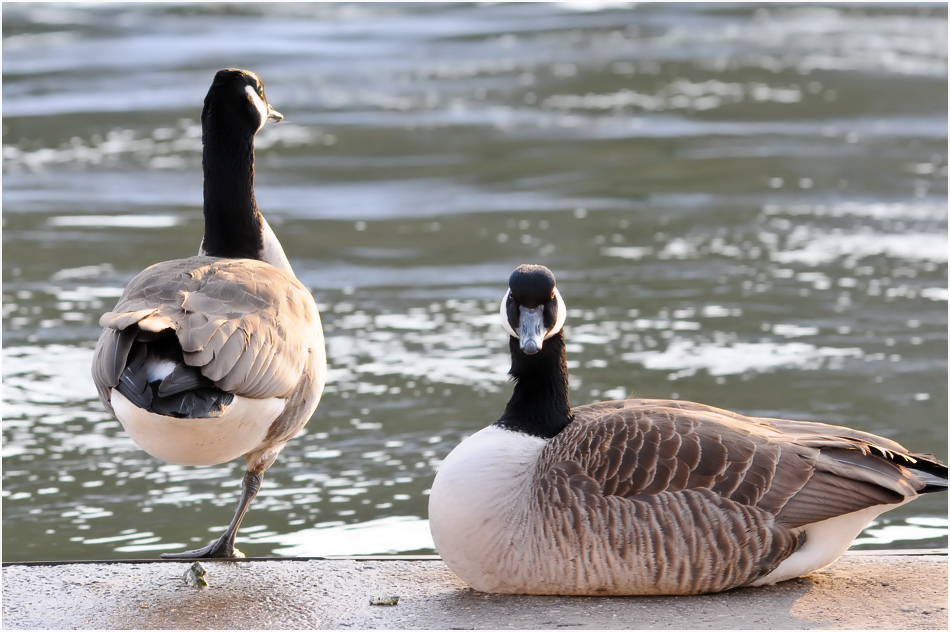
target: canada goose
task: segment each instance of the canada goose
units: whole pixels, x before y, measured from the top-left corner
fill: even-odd
[[[302,429],[316,408],[325,384],[326,358],[321,321],[312,295],[294,275],[283,249],[257,207],[253,189],[255,135],[267,120],[280,121],[283,117],[267,103],[262,82],[253,72],[236,69],[219,70],[205,99],[202,115],[205,232],[197,256],[155,264],[135,276],[113,310],[100,317],[101,332],[91,369],[102,403],[116,416],[135,443],[154,457],[180,465],[213,465],[243,456],[247,463],[238,509],[224,535],[204,548],[161,556],[169,558],[201,558],[241,556],[233,546],[237,530],[261,483],[264,470],[271,466],[286,443]]]
[[[566,309],[551,272],[543,266],[522,265],[513,272],[501,308],[502,323],[510,335],[512,395],[500,419],[457,445],[440,466],[430,492],[429,517],[434,544],[447,565],[473,588],[487,592],[540,594],[617,595],[695,594],[780,582],[828,565],[840,557],[864,526],[878,515],[924,493],[947,490],[947,468],[929,455],[912,454],[896,442],[856,430],[816,423],[750,417],[692,402],[639,399],[600,402],[570,409],[563,326]]]

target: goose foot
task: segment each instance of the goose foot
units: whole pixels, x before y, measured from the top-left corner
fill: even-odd
[[[242,520],[255,496],[259,491],[263,476],[246,470],[242,485],[242,494],[235,514],[229,526],[223,535],[215,541],[204,547],[179,553],[164,553],[160,555],[164,559],[214,559],[241,558],[245,556],[234,545],[236,535]]]
[[[179,553],[162,553],[160,558],[167,559],[213,559],[236,558],[245,558],[244,554],[231,544],[223,542],[224,536],[221,538],[204,547]]]

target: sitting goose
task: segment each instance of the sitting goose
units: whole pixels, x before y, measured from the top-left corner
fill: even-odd
[[[92,373],[102,402],[143,450],[160,459],[183,465],[213,465],[244,456],[247,464],[239,506],[225,534],[204,548],[161,557],[190,559],[242,556],[233,546],[237,530],[261,483],[263,472],[271,466],[286,443],[302,429],[316,408],[325,384],[326,358],[321,321],[313,297],[295,275],[277,239],[257,207],[253,189],[255,136],[267,120],[280,121],[283,117],[267,103],[262,82],[253,72],[226,68],[217,73],[205,99],[202,117],[205,231],[198,256],[155,264],[134,277],[113,309],[99,319],[103,330],[95,352]]]
[[[891,440],[847,428],[815,423],[750,417],[692,402],[639,399],[607,401],[570,409],[563,326],[566,309],[551,272],[543,266],[522,265],[513,272],[501,308],[502,321],[510,337],[514,391],[500,419],[459,444],[441,464],[430,491],[429,520],[434,543],[446,564],[473,588],[484,592],[580,595],[664,595],[705,593],[780,582],[825,566],[839,558],[865,525],[877,516],[924,493],[947,490],[947,468],[929,455],[912,454]]]

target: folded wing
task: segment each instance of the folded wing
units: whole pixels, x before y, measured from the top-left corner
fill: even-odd
[[[320,344],[319,318],[312,296],[295,277],[266,263],[245,259],[232,260],[207,257],[191,258],[160,263],[143,271],[130,283],[114,309],[101,317],[99,324],[105,328],[97,347],[93,375],[101,396],[117,385],[129,358],[129,350],[136,339],[169,330],[174,331],[180,345],[185,365],[198,368],[202,375],[224,391],[250,398],[287,397],[298,385],[311,349]],[[108,395],[102,399],[108,407]],[[168,388],[175,388],[174,379]]]

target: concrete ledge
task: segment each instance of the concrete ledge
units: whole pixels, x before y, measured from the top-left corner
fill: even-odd
[[[941,555],[849,554],[827,569],[771,587],[736,590],[720,594],[689,597],[556,597],[488,595],[470,590],[437,559],[375,557],[355,559],[277,559],[205,563],[211,587],[201,590],[188,586],[182,577],[190,565],[179,561],[5,564],[3,570],[3,629],[17,629],[539,629],[569,628],[620,629],[948,629],[947,552]],[[370,605],[370,597],[399,595],[398,606]]]

